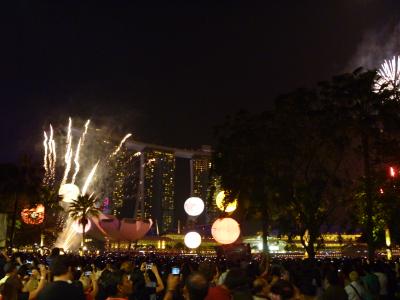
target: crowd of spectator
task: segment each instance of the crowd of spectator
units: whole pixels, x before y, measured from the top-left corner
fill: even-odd
[[[9,256],[6,251],[2,251],[0,257],[0,288],[1,300],[73,300],[155,300],[160,299],[169,300],[178,299],[197,300],[204,299],[208,300],[253,299],[288,300],[301,299],[340,300],[344,299],[357,300],[387,300],[396,299],[400,275],[397,261],[381,261],[369,262],[364,259],[324,259],[320,260],[268,259],[265,255],[253,256],[245,256],[239,259],[230,259],[219,257],[208,257],[196,255],[171,255],[151,253],[108,253],[92,256],[62,255],[56,247],[48,257],[36,254],[15,253]]]

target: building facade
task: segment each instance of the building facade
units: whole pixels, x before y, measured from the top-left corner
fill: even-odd
[[[190,163],[191,185],[191,195],[200,198],[204,201],[205,205],[205,211],[200,218],[200,222],[201,221],[207,224],[213,221],[216,217],[218,209],[213,198],[214,195],[211,195],[213,189],[212,188],[213,181],[210,176],[211,169],[212,165],[210,156],[196,156],[191,159]]]
[[[151,218],[157,228],[158,233],[164,233],[172,230],[175,205],[174,196],[175,174],[175,157],[173,153],[151,149],[145,149],[141,154],[141,158],[140,183],[138,199],[136,207],[136,218],[147,219]]]

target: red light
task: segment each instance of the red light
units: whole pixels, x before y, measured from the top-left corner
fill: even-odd
[[[395,169],[392,167],[388,168],[390,169],[390,175],[391,177],[395,177]]]

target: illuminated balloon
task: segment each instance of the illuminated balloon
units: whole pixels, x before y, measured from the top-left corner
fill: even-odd
[[[222,244],[230,244],[236,241],[238,238],[240,234],[240,230],[239,223],[233,219],[231,218],[224,218],[220,219],[217,219],[213,224],[211,230],[212,235],[214,239],[218,242]]]
[[[236,198],[233,202],[229,203],[224,203],[225,193],[226,192],[222,191],[218,193],[216,197],[216,204],[218,208],[222,211],[227,212],[225,213],[230,213],[236,210],[237,206],[237,202]]]
[[[184,241],[185,245],[189,248],[194,249],[199,247],[201,243],[201,237],[199,233],[195,232],[188,232],[185,236]]]
[[[77,200],[77,199],[80,194],[80,192],[79,187],[74,184],[62,184],[59,190],[59,195],[63,197],[63,201],[69,203],[74,201],[72,200]]]
[[[24,223],[33,225],[37,225],[43,223],[45,214],[45,208],[42,204],[38,204],[35,208],[27,209],[23,209],[21,212],[21,217]]]
[[[184,209],[187,214],[191,216],[197,216],[201,214],[204,210],[204,204],[203,200],[197,197],[191,197],[187,199],[184,204]]]
[[[83,233],[83,228],[82,224],[80,224],[78,220],[77,220],[73,222],[72,227],[73,228],[75,232],[79,233]],[[89,231],[91,227],[91,222],[89,219],[88,222],[85,227],[85,233]]]

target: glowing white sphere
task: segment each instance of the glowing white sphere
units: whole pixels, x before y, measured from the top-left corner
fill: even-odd
[[[230,213],[236,210],[237,206],[237,202],[236,198],[233,202],[225,204],[224,201],[225,196],[225,192],[223,191],[222,191],[218,193],[216,197],[216,204],[218,208],[222,211],[227,212],[225,213]]]
[[[214,239],[218,242],[222,244],[230,244],[236,241],[238,238],[240,234],[240,228],[239,223],[235,220],[231,218],[224,218],[220,219],[217,219],[213,224],[211,230],[212,235]]]
[[[77,233],[83,233],[83,228],[82,224],[80,224],[78,220],[77,220],[73,222],[72,226],[73,230]],[[85,233],[89,231],[91,227],[91,222],[89,219],[88,222],[85,227]]]
[[[204,210],[204,204],[203,200],[197,197],[191,197],[187,199],[184,204],[184,209],[187,214],[191,216],[197,216],[201,214]]]
[[[187,247],[193,249],[194,249],[199,247],[201,243],[201,237],[199,233],[195,232],[189,232],[185,235],[184,240],[184,242]]]
[[[64,184],[60,187],[59,191],[59,195],[63,197],[63,201],[69,203],[74,201],[72,200],[76,200],[80,194],[80,190],[79,187],[74,184]]]

